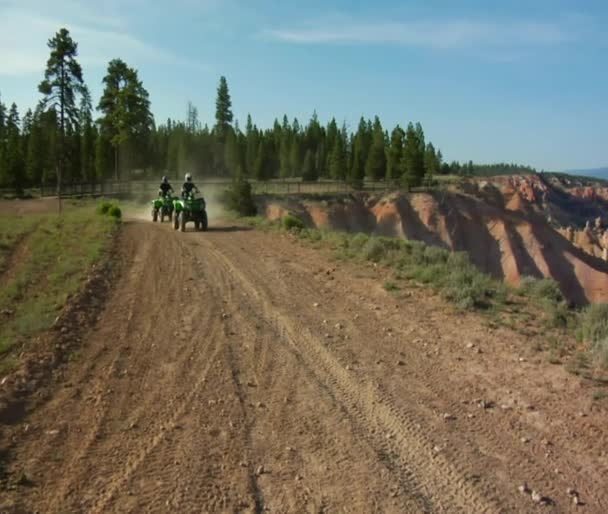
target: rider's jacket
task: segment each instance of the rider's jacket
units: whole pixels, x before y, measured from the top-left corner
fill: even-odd
[[[162,196],[166,196],[169,192],[173,190],[170,184],[168,183],[164,183],[164,182],[160,184],[159,188],[160,194],[161,192]]]
[[[198,193],[198,190],[194,184],[193,182],[185,181],[182,187],[182,197],[184,197],[192,193],[192,191],[197,191]]]

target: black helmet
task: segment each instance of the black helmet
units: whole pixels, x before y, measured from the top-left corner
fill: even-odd
[[[186,173],[185,177],[185,181],[188,182],[190,182],[192,179],[192,177],[190,173]]]
[[[164,183],[168,183],[168,178],[165,176],[162,177],[162,182]]]

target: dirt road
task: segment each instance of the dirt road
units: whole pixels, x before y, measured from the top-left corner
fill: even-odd
[[[362,512],[512,512],[557,511],[608,512],[607,415],[575,377],[537,357],[523,337],[506,329],[490,330],[486,318],[459,314],[428,292],[412,287],[395,296],[381,289],[383,270],[361,265],[331,262],[327,253],[303,246],[286,236],[224,226],[205,233],[175,233],[169,226],[134,220],[124,228],[119,256],[120,279],[73,359],[59,373],[47,402],[2,432],[11,442],[5,471],[13,478],[25,473],[27,480],[13,491],[1,491],[0,509],[9,512]],[[542,507],[517,489],[525,482],[552,503]],[[585,506],[576,508],[566,490],[576,487]]]

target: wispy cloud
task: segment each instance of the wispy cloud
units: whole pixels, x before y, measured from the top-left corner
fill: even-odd
[[[200,69],[206,69],[201,63],[189,60],[146,42],[132,34],[129,29],[126,17],[118,17],[106,14],[105,10],[97,10],[95,4],[83,3],[72,0],[59,0],[55,13],[47,12],[45,3],[26,0],[22,3],[0,4],[0,53],[2,60],[0,75],[16,76],[43,72],[48,58],[47,40],[61,27],[67,27],[79,46],[80,63],[92,67],[105,67],[109,60],[116,57],[124,58],[130,65],[137,66],[145,62],[170,63],[174,65]]]
[[[300,44],[359,44],[364,43],[391,44],[445,50],[487,47],[540,46],[558,45],[576,39],[576,32],[572,26],[564,20],[545,22],[523,21],[511,21],[507,22],[454,19],[455,20],[422,20],[403,22],[380,22],[370,23],[347,20],[333,20],[292,28],[271,29],[263,31],[263,36],[276,40]]]

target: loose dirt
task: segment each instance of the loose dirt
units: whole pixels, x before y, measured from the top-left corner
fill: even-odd
[[[10,425],[2,426],[6,483],[21,485],[0,492],[0,512],[33,512],[431,512],[608,512],[608,416],[580,380],[535,354],[523,336],[506,329],[490,329],[485,317],[457,314],[430,292],[410,286],[393,296],[380,287],[385,273],[376,267],[333,262],[327,253],[301,245],[289,236],[224,225],[205,233],[175,233],[169,226],[136,220],[126,223],[117,258],[118,280],[72,360],[57,370],[46,401]],[[550,505],[542,507],[517,488],[524,483],[547,498]],[[566,489],[575,487],[586,506],[576,507]]]

